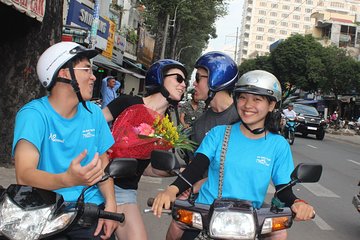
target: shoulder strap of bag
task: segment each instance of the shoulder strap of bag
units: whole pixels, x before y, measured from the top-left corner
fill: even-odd
[[[224,174],[224,166],[225,158],[228,146],[228,143],[230,135],[231,129],[231,125],[227,125],[223,141],[221,153],[220,158],[220,162],[219,177],[218,196],[218,198],[221,198],[222,196],[223,178]]]

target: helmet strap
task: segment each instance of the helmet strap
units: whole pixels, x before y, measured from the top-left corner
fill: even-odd
[[[92,113],[88,108],[81,94],[79,86],[75,76],[75,75],[71,60],[70,62],[69,60],[68,65],[69,71],[71,76],[71,80],[70,84],[71,84],[76,94],[79,101],[80,102],[81,102],[84,108],[91,113]]]
[[[161,93],[164,98],[165,96],[165,98],[169,104],[175,107],[177,107],[179,101],[174,100],[170,98],[170,94],[166,88],[162,86],[160,89],[160,93]]]
[[[250,131],[252,133],[256,135],[261,134],[265,132],[266,128],[257,128],[252,130],[246,123],[242,121],[242,123],[246,129]]]
[[[208,97],[205,101],[205,109],[207,109],[210,103],[214,97],[216,93],[216,92],[209,90],[208,95]]]

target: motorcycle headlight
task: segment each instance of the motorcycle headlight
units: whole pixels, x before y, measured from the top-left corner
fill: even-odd
[[[46,222],[46,224],[41,234],[43,236],[50,234],[52,235],[66,228],[72,223],[75,218],[77,214],[76,212],[69,212],[62,214],[59,216]]]
[[[247,213],[232,211],[221,211],[214,209],[211,219],[209,227],[209,231],[210,237],[224,239],[255,239],[255,221],[253,213]]]
[[[5,196],[0,204],[0,232],[4,235],[10,239],[18,240],[24,240],[37,239],[40,235],[55,205],[51,205],[46,207],[32,210],[25,210],[14,204],[8,196]]]

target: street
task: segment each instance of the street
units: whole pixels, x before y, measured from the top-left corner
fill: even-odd
[[[351,202],[353,197],[359,190],[357,184],[360,179],[360,145],[334,139],[326,136],[323,141],[319,141],[312,137],[302,138],[297,135],[292,149],[295,165],[301,162],[308,163],[323,164],[323,170],[322,177],[318,183],[298,184],[293,189],[295,194],[300,198],[304,199],[315,207],[316,217],[313,221],[303,222],[295,222],[289,231],[289,240],[294,240],[301,239],[308,240],[313,239],[342,240],[352,240],[359,239],[360,233],[360,214],[355,209]],[[175,177],[169,178],[159,178],[143,177],[139,189],[139,203],[142,210],[146,208],[146,202],[149,197],[154,197],[159,190],[163,189],[173,181]],[[166,232],[171,219],[169,215],[163,215],[161,219],[153,216],[152,213],[143,214],[143,216],[150,240],[160,240],[165,239]],[[14,169],[0,168],[0,184],[6,186],[15,181],[14,174]],[[267,200],[269,200],[274,192],[274,188],[270,186],[268,191]]]

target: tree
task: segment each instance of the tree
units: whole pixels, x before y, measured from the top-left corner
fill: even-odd
[[[319,81],[323,80],[324,68],[321,63],[321,52],[323,48],[311,35],[302,36],[302,35],[297,34],[290,37],[278,45],[278,46],[271,54],[271,60],[274,67],[275,73],[276,76],[280,77],[280,81],[286,83],[288,90],[291,89],[300,88],[307,91],[316,91],[318,88]]]
[[[174,58],[180,49],[187,46],[192,46],[191,50],[181,55],[182,62],[186,62],[192,65],[192,64],[206,46],[210,38],[216,38],[215,20],[225,14],[227,5],[224,0],[199,0],[195,1],[187,0],[182,1],[154,0],[142,0],[141,3],[145,5],[146,10],[144,15],[146,28],[156,36],[156,41],[154,52],[154,60],[159,59],[164,38],[164,31],[167,14],[169,14],[171,19],[173,19],[175,10],[177,7],[177,13],[176,17],[175,28],[169,28],[169,34],[167,38],[167,47],[165,55],[166,58]]]
[[[2,126],[1,130],[0,161],[7,163],[11,163],[11,151],[15,118],[16,112],[26,103],[33,99],[45,95],[45,90],[40,85],[36,72],[36,65],[38,58],[42,52],[52,44],[61,40],[62,22],[62,14],[63,0],[53,1],[47,0],[44,18],[41,23],[14,9],[0,2],[0,19],[4,22],[14,19],[10,24],[4,24],[5,29],[2,30],[7,33],[0,39],[0,51],[2,54],[0,61],[0,90],[1,106],[0,117]]]

